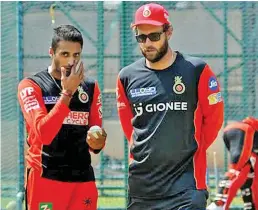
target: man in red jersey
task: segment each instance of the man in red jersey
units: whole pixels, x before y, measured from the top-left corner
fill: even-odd
[[[89,151],[96,153],[100,152],[104,147],[106,139],[106,134],[104,129],[95,136],[89,132],[89,128],[94,125],[102,126],[101,95],[97,82],[89,78],[84,79],[84,66],[79,62],[81,55],[83,44],[83,39],[79,30],[70,25],[62,25],[54,29],[54,33],[52,39],[52,44],[49,53],[52,59],[52,63],[49,67],[33,76],[22,80],[19,84],[18,89],[18,99],[26,122],[26,126],[28,134],[27,142],[29,146],[26,158],[27,166],[26,199],[26,208],[30,210],[45,209],[64,210],[87,209],[96,210],[98,196],[93,169],[91,165],[91,156]]]
[[[239,189],[241,189],[242,199],[244,203],[244,210],[254,210],[258,209],[258,164],[257,160],[258,156],[258,120],[252,117],[248,117],[241,122],[236,122],[229,125],[225,128],[223,138],[225,144],[230,154],[230,162],[229,169],[226,173],[224,178],[220,182],[217,194],[213,202],[208,206],[207,210],[228,210],[232,201],[236,194]]]

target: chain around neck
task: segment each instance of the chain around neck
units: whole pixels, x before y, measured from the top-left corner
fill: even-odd
[[[48,67],[48,72],[50,76],[54,82],[56,86],[60,89],[61,92],[62,90],[62,89],[58,84],[53,76],[52,76],[50,72],[51,72],[51,66]]]

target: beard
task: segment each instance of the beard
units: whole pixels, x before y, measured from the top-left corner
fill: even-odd
[[[141,48],[142,55],[146,58],[149,62],[154,63],[159,61],[164,57],[168,50],[168,40],[166,39],[164,43],[160,49],[159,50],[155,48],[151,47],[144,50]],[[151,50],[152,55],[148,54],[148,50]],[[154,55],[155,50],[156,52]]]

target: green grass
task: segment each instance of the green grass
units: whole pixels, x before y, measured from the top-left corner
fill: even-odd
[[[125,194],[125,190],[117,189],[113,188],[116,187],[123,187],[124,185],[122,180],[109,181],[105,180],[102,185],[110,187],[115,189],[107,189],[99,190],[98,208],[102,209],[107,208],[115,208],[124,209],[126,205],[126,201],[125,197],[120,197]],[[12,198],[1,197],[1,209],[5,209],[6,205],[11,201],[16,199],[14,194]],[[2,186],[16,186],[16,184],[14,181],[6,180],[2,181]],[[97,181],[97,185],[100,186],[100,182]]]
[[[117,187],[121,187],[125,186],[123,180],[106,180],[102,183],[102,187],[106,186],[109,188],[107,189],[99,188],[99,192],[98,207],[99,209],[112,208],[125,209],[126,204],[126,200],[124,196],[122,195],[125,195],[125,190],[119,189],[114,188]],[[1,209],[4,209],[9,202],[15,199],[15,194],[13,198],[9,198],[1,197]],[[231,205],[231,206],[235,206],[240,207],[238,206],[243,206],[242,200],[240,197],[236,197]],[[14,182],[9,181],[11,180],[6,181],[2,181],[2,186],[16,186]],[[213,199],[215,193],[214,189],[211,189],[210,192],[211,194],[209,199]],[[96,185],[100,186],[100,182],[98,180]],[[211,201],[210,200],[207,202],[209,203]]]
[[[125,202],[126,202],[125,198],[119,197],[99,197],[98,202],[98,208],[125,208]],[[6,205],[11,201],[15,199],[9,198],[1,198],[1,209],[5,209]]]
[[[100,197],[98,200],[98,208],[124,208],[125,210],[126,203],[126,199],[121,197],[116,197],[118,198],[114,197],[115,198],[109,197]]]
[[[104,209],[105,208],[121,208],[121,209],[125,207],[126,205],[126,199],[122,197],[104,197],[100,196],[98,200],[98,208]],[[235,198],[231,206],[243,206],[242,199],[240,197],[236,197],[238,198]],[[4,208],[8,203],[9,202],[14,199],[8,198],[1,198],[1,207]]]

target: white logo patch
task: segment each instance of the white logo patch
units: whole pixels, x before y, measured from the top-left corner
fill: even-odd
[[[151,12],[148,6],[146,6],[144,7],[143,16],[145,17],[149,17],[151,14]]]
[[[134,109],[136,113],[136,116],[140,116],[144,113],[143,112],[153,113],[151,112],[161,112],[170,110],[173,111],[187,111],[187,102],[167,102],[167,103],[149,104],[148,104],[144,107],[143,108],[142,103],[137,104],[139,105],[133,104]]]
[[[88,125],[89,112],[83,112],[75,111],[71,111],[68,116],[64,119],[63,124],[76,125],[84,125],[82,126]]]
[[[89,97],[87,93],[85,92],[81,86],[80,85],[77,89],[79,93],[78,96],[79,100],[83,103],[87,103],[89,99]]]
[[[149,95],[155,95],[156,93],[156,87],[149,87],[145,88],[139,88],[130,90],[130,93],[132,98],[137,97]]]
[[[43,96],[44,103],[47,104],[56,104],[60,97],[58,96],[45,96],[44,98]]]
[[[24,105],[24,109],[27,113],[31,110],[35,110],[40,108],[39,103],[35,96],[36,95],[32,95],[34,91],[34,88],[32,87],[27,87],[23,89],[22,89],[20,93],[20,96],[22,100]]]
[[[117,107],[118,109],[122,109],[126,107],[125,103],[123,102],[117,102]]]
[[[182,81],[182,77],[178,76],[176,76],[175,79],[175,84],[173,86],[173,91],[177,94],[181,94],[185,92],[185,86]]]

